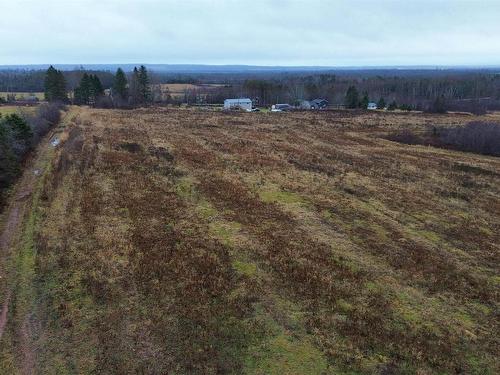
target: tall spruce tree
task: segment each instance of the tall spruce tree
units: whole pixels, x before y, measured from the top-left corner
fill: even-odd
[[[355,86],[350,86],[347,91],[345,99],[345,104],[347,108],[352,109],[357,108],[359,104],[359,95],[357,90]]]
[[[75,90],[74,96],[75,98],[75,104],[89,104],[91,91],[91,80],[89,75],[85,72],[82,77],[79,85]]]
[[[54,93],[55,92],[56,80],[57,72],[55,68],[51,65],[46,72],[46,74],[44,84],[44,92],[45,100],[49,101],[53,101]]]
[[[62,72],[56,69],[51,65],[48,69],[46,73],[44,84],[44,89],[45,99],[50,102],[58,101],[67,102],[66,81]]]
[[[149,84],[149,79],[147,70],[145,66],[143,65],[142,64],[138,72],[138,77],[139,91],[140,99],[142,103],[147,103],[151,97],[150,93]]]
[[[363,96],[360,102],[360,108],[365,109],[367,109],[369,103],[369,99],[368,94],[369,93],[365,92],[364,91]]]
[[[130,100],[132,105],[135,105],[140,104],[141,100],[140,99],[140,93],[139,76],[139,72],[137,68],[135,66],[130,79],[130,88],[129,86],[130,94]]]
[[[90,78],[90,100],[91,104],[95,105],[99,97],[103,96],[104,94],[104,90],[101,82],[97,75],[91,75]]]
[[[125,102],[128,98],[127,80],[126,76],[124,72],[121,68],[118,68],[114,78],[113,87],[113,96],[116,98],[114,99],[120,102],[119,104]]]
[[[80,81],[79,86],[75,90],[75,104],[80,104],[95,105],[99,97],[104,96],[104,90],[101,82],[97,75],[89,75],[86,73],[84,73]]]

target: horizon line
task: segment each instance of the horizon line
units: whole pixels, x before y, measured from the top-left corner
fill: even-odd
[[[88,66],[138,66],[142,65],[147,66],[161,66],[184,67],[190,66],[195,67],[218,67],[222,68],[227,67],[258,68],[273,68],[296,69],[307,68],[322,69],[326,70],[331,69],[395,69],[457,69],[461,68],[478,69],[484,68],[491,69],[500,68],[500,64],[422,64],[408,65],[404,64],[388,65],[298,65],[284,65],[242,64],[220,64],[198,63],[148,63],[144,62],[120,63],[64,63],[40,63],[18,64],[0,64],[0,68],[11,67],[26,67],[49,66],[73,66],[77,68]]]

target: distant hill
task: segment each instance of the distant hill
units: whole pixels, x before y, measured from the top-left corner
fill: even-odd
[[[265,66],[243,65],[214,65],[192,64],[142,64],[151,70],[160,73],[168,73],[189,74],[200,73],[204,74],[211,73],[224,73],[228,74],[247,73],[267,73],[326,72],[334,73],[348,72],[397,73],[411,72],[414,73],[423,71],[428,73],[431,71],[439,72],[450,71],[500,70],[500,67],[494,66],[407,66],[349,67],[307,66]],[[136,64],[52,64],[58,69],[67,71],[78,69],[94,70],[113,71],[120,67],[126,71],[132,71],[135,66],[141,65],[141,62]],[[36,64],[32,65],[0,65],[0,70],[43,70],[48,68],[50,64]]]
[[[144,64],[139,63],[135,64],[87,64],[83,65],[73,64],[53,64],[57,69],[64,70],[86,69],[91,70],[108,70],[113,71],[120,67],[126,71],[132,71],[134,67],[144,65],[148,68],[157,72],[172,73],[235,73],[258,72],[281,72],[288,71],[292,72],[301,71],[324,71],[333,70],[336,68],[317,66],[300,66],[294,67],[272,66],[231,65],[209,65],[187,64]],[[39,64],[35,65],[0,65],[0,70],[34,70],[47,69],[50,64]]]

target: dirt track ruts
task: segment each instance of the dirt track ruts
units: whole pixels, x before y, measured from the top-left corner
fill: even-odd
[[[22,176],[16,185],[9,204],[5,208],[5,220],[1,229],[0,238],[0,259],[4,265],[3,272],[7,260],[12,250],[16,245],[18,235],[22,229],[24,219],[29,211],[31,203],[30,199],[33,193],[37,181],[43,173],[35,173],[35,167],[44,155],[44,150],[51,146],[50,141],[58,130],[52,130],[39,145],[32,158],[28,162]],[[22,361],[20,365],[23,374],[33,374],[35,370],[35,356],[31,339],[32,333],[30,327],[30,314],[28,313],[24,318],[20,328],[19,336],[20,338],[20,349]],[[9,307],[13,296],[12,281],[8,279],[8,274],[0,274],[0,278],[6,278],[5,299],[1,302],[0,323],[0,341],[8,324],[9,312]]]

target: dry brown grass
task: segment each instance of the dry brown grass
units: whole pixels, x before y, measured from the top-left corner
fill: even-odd
[[[32,106],[28,106],[10,105],[1,105],[0,108],[0,114],[3,115],[8,115],[14,113],[18,113],[22,111],[26,111],[28,113],[34,112],[34,111],[36,107]]]
[[[39,231],[38,273],[44,298],[41,308],[48,320],[41,341],[40,370],[47,373],[69,370],[81,373],[336,373],[420,374],[447,373],[493,374],[499,370],[495,358],[497,353],[500,221],[500,159],[421,146],[406,146],[383,139],[396,129],[459,125],[470,121],[470,116],[339,112],[271,114],[265,113],[230,113],[164,109],[147,109],[132,111],[84,110],[75,120],[68,138],[55,161],[51,182],[45,187],[45,216]]]
[[[187,91],[191,91],[195,90],[200,91],[208,91],[212,89],[217,88],[224,85],[218,84],[207,84],[199,85],[195,84],[177,83],[169,83],[167,84],[160,84],[158,85],[162,94],[170,94],[174,98],[179,98],[184,96]]]
[[[22,100],[27,99],[30,97],[34,96],[40,100],[44,100],[44,92],[0,92],[0,97],[6,99],[10,95],[14,95],[16,100]]]

